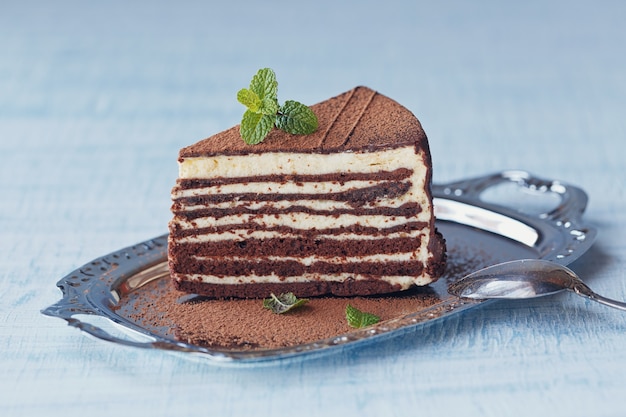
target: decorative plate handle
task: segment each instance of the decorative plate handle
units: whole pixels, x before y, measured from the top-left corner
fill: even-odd
[[[533,241],[532,246],[538,247],[540,252],[550,253],[551,260],[558,262],[574,254],[584,253],[592,244],[597,235],[596,229],[583,222],[582,216],[586,208],[588,200],[587,194],[581,188],[555,180],[548,180],[537,177],[525,171],[517,170],[509,170],[475,178],[432,186],[437,214],[437,198],[466,204],[472,208],[481,208],[488,211],[501,213],[507,218],[517,219],[521,223],[529,225],[531,230],[537,230],[541,232],[536,238],[548,242],[563,238],[567,243],[560,253],[553,253],[552,247]],[[502,202],[495,203],[487,201],[484,197],[488,192],[506,184],[516,185],[521,190],[532,191],[524,194],[524,200],[515,206]],[[527,206],[531,206],[533,196],[539,199],[548,195],[556,196],[559,202],[548,210],[531,214],[524,210]]]
[[[541,194],[549,193],[560,197],[560,202],[557,207],[550,211],[539,215],[541,219],[568,220],[579,220],[586,209],[588,198],[583,190],[575,186],[566,184],[557,180],[548,180],[537,177],[525,171],[517,170],[510,170],[489,175],[441,185],[433,185],[433,190],[437,190],[441,194],[460,201],[465,201],[472,204],[486,204],[481,197],[488,190],[507,183],[512,183]]]

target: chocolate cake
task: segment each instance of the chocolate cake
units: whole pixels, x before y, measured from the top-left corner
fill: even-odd
[[[274,129],[262,143],[252,146],[243,142],[238,125],[179,151],[179,177],[172,191],[174,216],[169,225],[169,265],[175,289],[212,297],[258,298],[291,291],[299,297],[331,294],[343,296],[385,293],[403,290],[415,285],[426,285],[442,275],[445,265],[445,242],[435,228],[430,188],[432,169],[427,138],[417,118],[400,104],[366,87],[357,88],[312,106],[319,122],[318,130],[310,135],[293,135]]]

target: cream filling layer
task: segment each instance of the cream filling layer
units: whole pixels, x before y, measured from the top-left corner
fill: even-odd
[[[272,262],[294,261],[306,266],[310,266],[319,262],[334,264],[354,263],[363,262],[377,262],[375,263],[416,261],[416,254],[413,252],[405,252],[407,253],[381,254],[358,256],[343,257],[337,256],[308,256],[304,257],[282,256],[245,257],[235,256],[223,256],[219,257],[203,256],[193,256],[193,258],[202,261],[213,261],[218,258],[221,261]]]
[[[251,210],[258,210],[270,208],[272,209],[281,210],[296,206],[318,211],[343,210],[350,210],[355,208],[346,202],[327,200],[304,200],[290,201],[282,200],[280,201],[254,202],[242,201],[231,201],[202,205],[186,205],[182,207],[182,211],[189,212],[210,208],[217,209],[229,209],[245,207]],[[399,208],[408,201],[402,200],[381,200],[383,201],[365,204],[358,208]]]
[[[346,173],[373,173],[383,171],[390,171],[404,167],[414,167],[416,163],[415,146],[408,146],[371,152],[345,152],[325,154],[316,153],[275,152],[241,155],[219,155],[208,157],[194,157],[184,158],[179,164],[179,179],[207,179],[219,177],[233,178],[272,175],[320,175],[336,173],[338,169]]]
[[[207,243],[232,240],[239,241],[244,241],[250,239],[255,239],[262,240],[284,238],[301,238],[300,234],[285,233],[273,231],[228,230],[223,232],[217,233],[200,234],[193,236],[188,236],[177,238],[173,238],[173,241],[178,244]],[[428,236],[429,228],[420,230],[416,230],[409,232],[400,232],[385,234],[374,235],[350,233],[334,234],[319,234],[315,235],[315,239],[344,241],[353,240],[359,241],[370,240],[389,240],[399,238],[418,238],[421,236]]]
[[[210,284],[230,285],[251,284],[276,283],[302,283],[319,281],[328,282],[343,282],[348,279],[361,280],[372,280],[372,276],[366,276],[358,274],[345,273],[335,274],[312,274],[289,277],[279,277],[275,275],[269,275],[263,276],[252,274],[244,276],[231,276],[217,277],[208,275],[192,274],[176,274],[175,278],[179,280],[194,281]],[[414,285],[423,286],[432,282],[432,278],[426,275],[419,276],[384,276],[376,277],[375,279],[397,286],[401,289],[407,289]]]
[[[428,216],[423,213],[415,217],[407,218],[397,216],[371,215],[361,215],[343,214],[335,216],[331,215],[321,215],[306,213],[286,213],[281,215],[241,214],[219,217],[202,217],[191,220],[181,219],[177,221],[178,226],[184,230],[246,224],[255,224],[264,227],[286,226],[298,230],[328,229],[353,226],[357,225],[385,229],[402,225],[410,221],[426,221]]]
[[[328,200],[305,200],[289,201],[285,200],[277,201],[252,202],[246,201],[236,201],[231,201],[202,205],[183,205],[182,210],[186,212],[191,212],[208,208],[221,209],[228,209],[245,207],[251,210],[257,210],[269,208],[279,210],[283,210],[294,206],[305,207],[313,210],[324,211],[341,209],[340,210],[354,209],[348,203]],[[367,207],[372,208],[381,206],[364,205],[363,207]]]

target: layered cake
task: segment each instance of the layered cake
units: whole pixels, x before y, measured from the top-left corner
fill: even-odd
[[[311,106],[319,121],[318,131],[309,135],[293,135],[274,129],[261,144],[253,145],[244,144],[237,126],[182,149],[179,154],[179,177],[172,191],[173,217],[169,225],[169,266],[175,289],[212,297],[259,298],[292,291],[298,297],[332,294],[342,296],[389,293],[431,283],[442,275],[445,265],[445,242],[435,228],[431,191],[431,159],[426,136],[417,118],[400,104],[366,87],[357,88]]]

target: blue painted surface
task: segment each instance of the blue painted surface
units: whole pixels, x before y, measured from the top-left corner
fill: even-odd
[[[0,281],[0,414],[4,416],[143,415],[261,415],[289,413],[320,415],[483,415],[620,416],[626,414],[626,314],[566,294],[516,303],[494,303],[378,343],[318,358],[260,367],[216,367],[179,356],[120,347],[88,338],[58,320],[40,315],[40,310],[61,298],[55,282],[75,268],[103,254],[164,233],[169,219],[169,192],[176,176],[177,149],[237,123],[243,109],[233,97],[259,67],[272,66],[278,74],[280,96],[312,104],[361,84],[369,86],[403,103],[419,117],[430,139],[436,183],[519,167],[546,178],[558,178],[586,189],[591,200],[585,218],[599,229],[599,239],[589,253],[572,265],[600,294],[626,300],[626,171],[624,167],[626,128],[626,3],[605,1],[541,2],[342,2],[321,0],[304,5],[293,2],[89,2],[64,0],[53,2],[3,1],[0,7]]]

